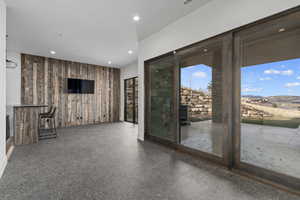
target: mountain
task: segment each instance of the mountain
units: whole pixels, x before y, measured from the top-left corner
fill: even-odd
[[[265,98],[261,96],[249,95],[244,95],[241,97],[248,98],[253,98],[257,99],[260,98]]]
[[[283,103],[287,102],[285,103],[292,102],[300,102],[300,96],[268,96],[270,97],[265,97],[271,102],[279,102]]]
[[[253,95],[245,95],[241,96],[244,98],[255,99],[266,99],[268,102],[273,103],[300,103],[300,96],[286,96],[282,95],[278,96],[271,96],[265,97]]]

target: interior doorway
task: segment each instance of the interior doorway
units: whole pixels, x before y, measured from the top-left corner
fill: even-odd
[[[135,78],[132,78],[124,80],[124,93],[125,97],[124,98],[125,102],[124,116],[124,121],[133,123],[137,124],[138,122],[138,77],[133,77]]]

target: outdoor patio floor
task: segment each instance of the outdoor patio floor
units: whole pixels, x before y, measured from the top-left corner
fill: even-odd
[[[250,124],[242,124],[241,129],[242,134],[241,137],[241,159],[243,162],[268,169],[295,177],[300,178],[300,129],[285,128]],[[203,121],[201,122],[195,122],[190,125],[182,126],[181,130],[182,136],[182,144],[189,147],[220,156],[222,155],[222,143],[223,139],[222,132],[222,124],[212,124],[211,121]]]

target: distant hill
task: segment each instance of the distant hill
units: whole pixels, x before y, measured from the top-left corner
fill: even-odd
[[[241,97],[248,98],[253,98],[257,99],[260,98],[265,98],[261,96],[249,95],[244,95]]]
[[[300,96],[283,96],[285,95],[277,96],[272,96],[266,97],[251,95],[245,95],[241,97],[245,98],[262,99],[266,99],[270,102],[285,103],[293,103],[291,102],[297,103],[295,102],[300,103]]]
[[[289,102],[300,102],[300,96],[272,96],[268,97],[265,97],[271,102],[282,102],[280,103]]]

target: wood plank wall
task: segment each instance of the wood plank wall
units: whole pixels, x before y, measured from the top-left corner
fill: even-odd
[[[38,120],[38,114],[41,110],[41,108],[37,107],[17,107],[15,108],[14,109],[14,118],[15,124],[14,133],[14,144],[16,145],[29,144],[37,143],[38,141],[38,123],[32,123],[33,121],[37,122]]]
[[[58,127],[63,127],[110,122],[115,122],[119,121],[120,85],[120,70],[116,68],[111,68],[75,62],[37,56],[32,55],[22,54],[21,57],[22,62],[21,71],[21,100],[22,104],[31,104],[38,105],[40,104],[53,105],[57,107],[56,119]],[[66,78],[73,78],[95,80],[95,94],[68,94],[65,92],[67,81],[66,83]]]

